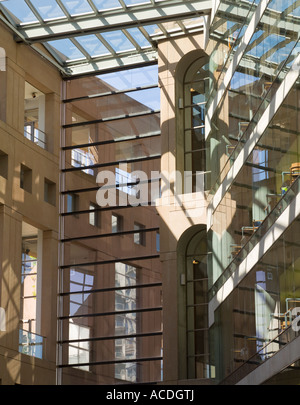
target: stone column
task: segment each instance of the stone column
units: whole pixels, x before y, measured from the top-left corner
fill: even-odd
[[[0,205],[0,284],[1,288],[0,305],[5,311],[5,331],[0,333],[0,345],[18,352],[19,340],[20,304],[21,298],[21,275],[22,227],[22,216],[5,205]]]

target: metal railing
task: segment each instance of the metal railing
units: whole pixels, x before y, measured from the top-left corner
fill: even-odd
[[[46,135],[44,132],[39,129],[34,127],[31,123],[26,123],[24,126],[24,134],[25,138],[26,138],[33,142],[37,145],[46,150],[47,150],[47,146]]]

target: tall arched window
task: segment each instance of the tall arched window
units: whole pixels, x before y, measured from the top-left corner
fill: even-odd
[[[211,371],[209,353],[208,307],[208,286],[207,263],[208,258],[207,237],[206,229],[205,225],[195,225],[187,230],[181,237],[178,246],[178,267],[180,284],[179,289],[179,351],[181,355],[179,367],[179,372],[180,378],[186,378],[190,379],[199,378],[211,378]]]
[[[185,183],[184,188],[185,192],[193,192],[197,191],[196,185],[196,173],[200,172],[204,174],[205,190],[208,186],[205,135],[205,118],[206,96],[208,85],[208,58],[203,51],[197,51],[195,60],[195,51],[185,57],[180,63],[185,69],[184,73],[182,67],[178,68],[177,83],[178,106],[177,141],[177,168],[181,173],[185,172],[186,179],[190,178],[190,184]],[[188,64],[186,63],[189,57],[193,60]],[[191,172],[191,178],[186,174]]]

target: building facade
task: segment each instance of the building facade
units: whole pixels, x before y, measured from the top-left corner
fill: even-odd
[[[38,0],[25,1],[6,0],[0,3],[0,238],[0,378],[2,384],[110,385],[128,383],[219,385],[299,384],[298,368],[300,356],[297,316],[300,312],[299,181],[300,170],[299,117],[299,4],[291,0],[193,1],[163,0],[159,2],[147,1],[84,2],[50,1],[47,7]]]

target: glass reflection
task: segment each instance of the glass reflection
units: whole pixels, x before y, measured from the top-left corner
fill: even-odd
[[[62,215],[64,228],[63,249],[64,253],[61,329],[65,339],[61,344],[63,369],[62,378],[67,382],[75,366],[86,382],[96,379],[112,384],[116,383],[158,381],[161,377],[161,308],[161,285],[160,264],[156,248],[157,244],[158,217],[153,206],[140,206],[133,211],[132,200],[144,195],[137,187],[137,172],[141,171],[149,176],[145,185],[150,197],[152,170],[159,171],[160,143],[160,130],[158,76],[158,66],[150,66],[145,68],[133,69],[74,80],[67,83],[65,139],[64,202],[65,209]],[[97,193],[107,180],[97,180],[97,176],[108,172],[113,175],[114,183],[106,185],[105,193],[114,189],[116,196],[116,204],[98,205]],[[143,231],[142,238],[137,238],[137,222]]]
[[[249,373],[249,365],[254,368],[271,357],[287,343],[298,335],[292,328],[293,316],[293,309],[299,305],[300,299],[299,293],[300,289],[298,274],[300,262],[300,252],[295,242],[299,236],[299,217],[266,254],[221,306],[216,312],[219,331],[222,335],[222,339],[226,339],[227,345],[226,352],[222,351],[220,358],[219,370],[221,379],[228,377],[231,378],[230,374],[237,370],[236,377],[240,379],[245,375],[243,371],[243,364],[245,364],[245,372]]]
[[[115,320],[115,333],[118,335],[131,335],[137,333],[137,314],[131,311],[137,308],[137,302],[136,289],[128,289],[126,290],[117,290],[115,296],[115,305],[116,311],[130,311],[127,313],[121,315],[117,314]],[[115,342],[115,356],[116,360],[125,359],[133,359],[137,357],[137,345],[136,338],[131,338],[129,337],[125,339],[117,339]],[[136,285],[136,269],[123,263],[117,263],[115,266],[115,281],[116,287],[125,286],[131,286]],[[137,376],[137,364],[124,363],[115,365],[115,376],[120,379],[133,382],[136,382]]]

